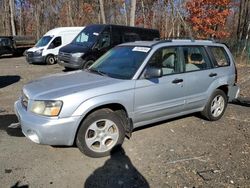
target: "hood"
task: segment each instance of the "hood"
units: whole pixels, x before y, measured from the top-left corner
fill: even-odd
[[[89,73],[85,71],[79,70],[80,71],[75,71],[67,73],[62,73],[49,76],[41,78],[37,80],[32,81],[25,85],[23,89],[24,93],[31,99],[36,100],[54,100],[59,99],[65,96],[72,95],[75,93],[89,92],[95,89],[91,97],[95,97],[93,95],[99,95],[103,93],[110,92],[103,88],[107,88],[107,86],[114,85],[118,84],[122,82],[127,82],[124,80],[120,80],[95,74],[93,73]],[[114,88],[118,88],[115,85]],[[119,89],[122,90],[122,88]]]
[[[34,47],[36,46],[33,47],[28,49],[27,52],[34,52],[41,49],[44,49],[45,46],[41,47]]]
[[[70,53],[87,53],[88,50],[89,52],[90,48],[88,46],[84,46],[78,45],[71,43],[67,45],[61,48],[60,48],[59,52]]]

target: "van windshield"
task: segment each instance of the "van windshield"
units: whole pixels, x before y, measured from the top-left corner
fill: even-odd
[[[50,42],[53,37],[54,36],[43,36],[37,43],[35,46],[37,47],[41,47],[45,46]]]
[[[73,44],[83,46],[92,47],[95,43],[96,42],[98,37],[100,33],[104,28],[104,26],[98,25],[92,25],[85,27],[77,36],[72,42]]]
[[[127,46],[122,46],[120,47],[116,47],[110,50],[98,59],[88,70],[88,71],[102,75],[103,75],[118,79],[132,79],[132,78],[137,71],[148,54],[151,48],[147,47]]]

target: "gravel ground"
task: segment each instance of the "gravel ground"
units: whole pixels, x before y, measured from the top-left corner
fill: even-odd
[[[58,65],[30,65],[26,63],[24,58],[1,57],[0,62],[0,187],[117,187],[250,187],[250,80],[250,66],[238,66],[238,78],[241,88],[240,99],[233,104],[229,104],[225,114],[221,120],[214,122],[205,121],[195,114],[155,124],[136,130],[130,140],[126,139],[122,150],[107,157],[96,159],[90,158],[84,155],[75,147],[55,147],[35,144],[24,137],[20,130],[7,128],[11,123],[18,122],[12,106],[20,94],[22,86],[31,80],[45,75],[60,72],[64,70]]]

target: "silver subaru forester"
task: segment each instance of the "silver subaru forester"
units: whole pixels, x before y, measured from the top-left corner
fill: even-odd
[[[207,119],[212,121],[220,119],[224,113],[228,102],[236,98],[240,92],[236,84],[237,74],[233,58],[228,48],[223,44],[202,40],[169,40],[167,41],[140,41],[118,45],[102,56],[89,69],[53,75],[33,81],[23,87],[22,95],[15,105],[15,111],[21,125],[23,134],[34,142],[41,144],[56,145],[71,145],[75,143],[84,154],[93,157],[100,157],[108,155],[114,148],[122,144],[125,136],[130,137],[134,128],[190,113],[199,112]]]

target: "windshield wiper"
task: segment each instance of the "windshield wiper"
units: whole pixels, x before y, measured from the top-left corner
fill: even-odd
[[[109,76],[107,74],[97,69],[86,69],[90,72],[96,73],[103,76]]]

